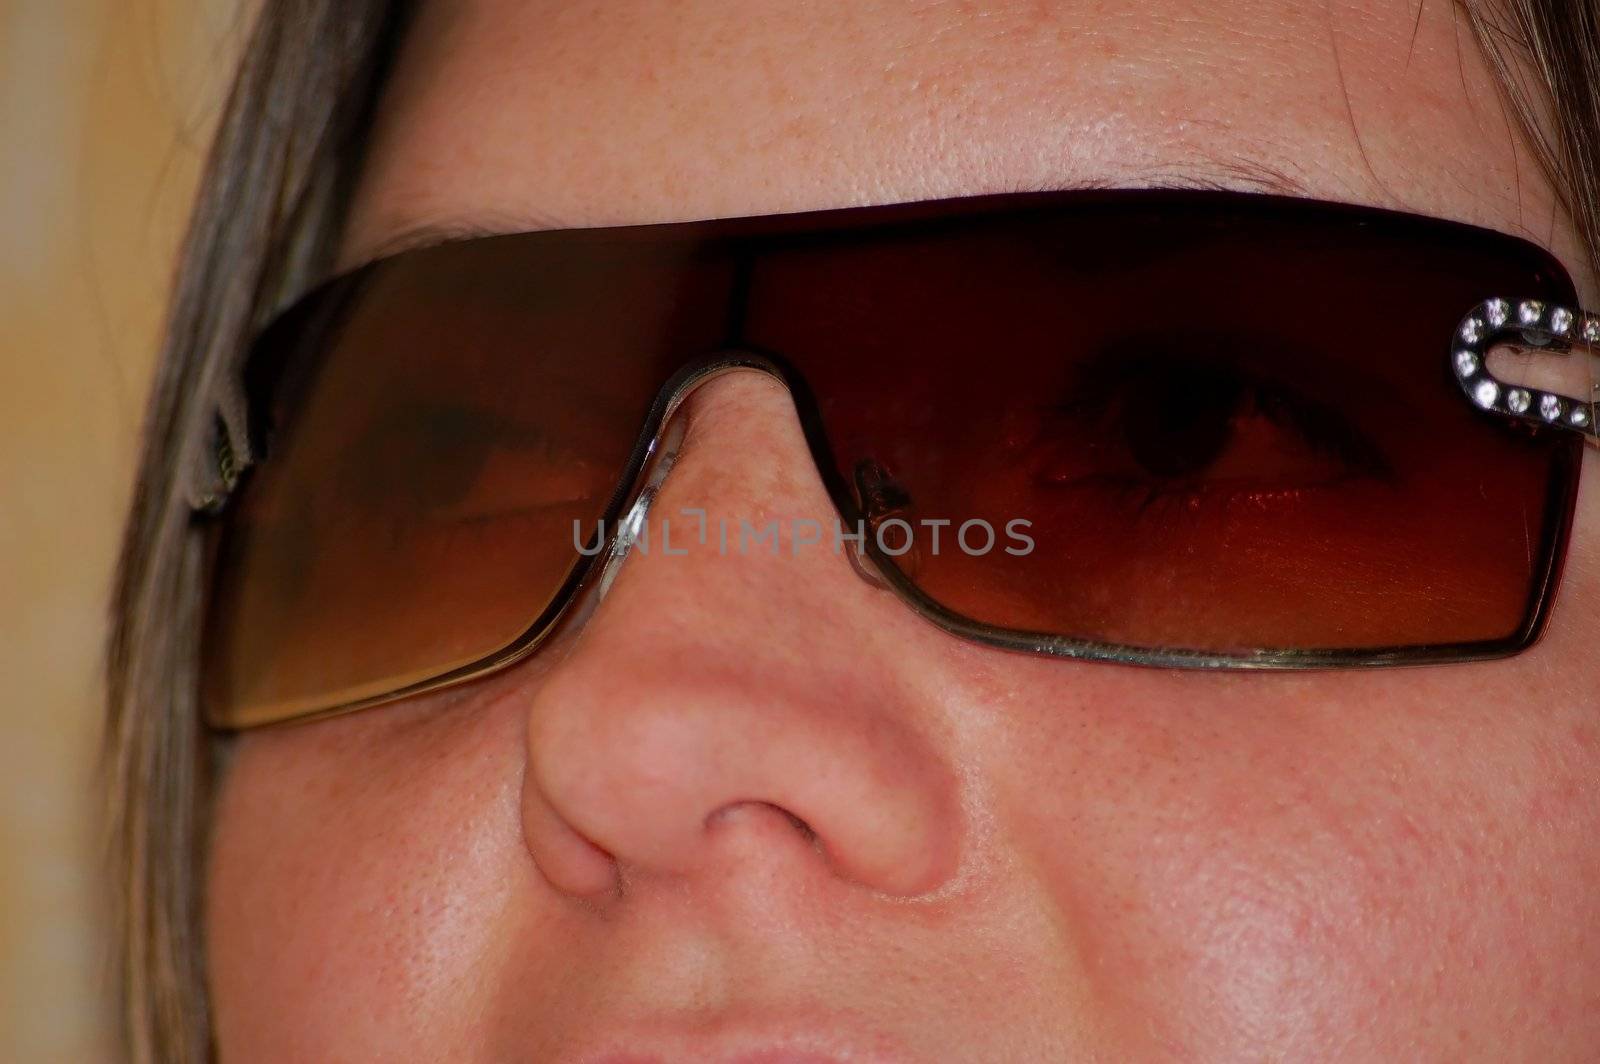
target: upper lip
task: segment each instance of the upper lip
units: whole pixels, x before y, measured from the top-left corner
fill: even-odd
[[[907,1059],[886,1034],[864,1032],[859,1023],[840,1016],[793,1017],[781,1020],[720,1014],[696,1020],[668,1015],[643,1023],[620,1024],[608,1034],[581,1039],[581,1048],[559,1056],[560,1064],[804,1064],[907,1064]]]

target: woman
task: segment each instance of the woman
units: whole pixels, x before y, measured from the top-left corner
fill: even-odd
[[[1242,270],[1274,293],[1175,346],[1226,362],[1237,332],[1331,283],[1434,302],[1431,268],[1487,277],[1502,263],[1532,302],[1535,344],[1582,323],[1550,317],[1557,302],[1595,303],[1600,37],[1583,5],[1220,4],[575,4],[498,0],[418,4],[269,2],[243,67],[187,253],[124,561],[110,701],[130,1054],[157,1060],[576,1060],[1591,1059],[1600,1049],[1600,523],[1595,452],[1564,426],[1501,431],[1528,406],[1481,366],[1485,314],[1468,321],[1456,372],[1501,418],[1446,406],[1448,336],[1409,358],[1441,360],[1416,387],[1431,416],[1538,454],[1473,436],[1472,455],[1540,473],[1496,478],[1429,450],[1441,479],[1407,479],[1386,427],[1253,363],[1204,374],[1109,313],[1058,319],[1020,230],[955,200],[1025,190],[1172,186],[1252,195],[1046,201],[1080,277],[1131,308],[1127,278],[1162,278],[1161,299]],[[351,453],[425,469],[437,450],[413,411],[375,445],[341,429],[479,375],[491,401],[531,365],[550,375],[495,418],[628,408],[614,426],[584,421],[530,473],[480,455],[439,490],[489,506],[530,481],[575,508],[481,548],[453,539],[397,577],[372,560],[417,543],[407,510],[395,534],[331,532],[361,490],[389,506],[415,486],[402,474],[291,476],[293,445],[257,454],[239,355],[254,330],[320,279],[381,259],[387,265],[301,314],[337,309],[334,341],[300,319],[263,348],[310,366],[351,364],[345,320],[387,323],[344,396],[367,413],[328,420],[322,469]],[[1186,485],[1138,548],[1118,555],[1108,526],[1071,525],[1093,564],[1036,569],[1089,494],[1018,511],[1038,482],[1103,485],[1142,436],[1122,391],[1108,425],[1064,404],[1047,462],[1034,450],[1044,423],[1005,375],[1025,351],[1078,329],[1106,337],[1105,367],[1132,365],[1160,391],[1140,474]],[[676,418],[642,418],[678,364],[621,362],[651,331],[574,360],[539,361],[551,335],[644,319],[661,294],[675,338],[702,304],[759,317],[770,292],[793,328],[691,393]],[[755,216],[931,200],[963,227],[954,258],[910,254],[859,267],[901,216],[876,214],[802,276],[768,230],[652,230],[618,252],[581,235],[487,240],[485,235]],[[926,533],[926,497],[949,483],[954,519],[1017,520],[1038,556],[873,543],[834,551],[793,522],[854,517]],[[1172,277],[1160,236],[1223,216],[1254,235],[1236,260],[1198,256]],[[945,353],[944,311],[980,298],[1011,337],[979,359]],[[534,549],[602,553],[576,587],[507,593]],[[1205,669],[1272,646],[1370,665],[1396,644],[1417,668]],[[1356,350],[1411,328],[1395,314],[1330,327],[1350,365],[1379,376],[1401,362]],[[923,424],[894,401],[946,378],[984,414]],[[1430,544],[1477,544],[1507,520],[1516,559],[1442,573]],[[1201,539],[1202,488],[1244,479],[1229,536]],[[783,549],[718,549],[717,520],[779,523]],[[1416,551],[1367,551],[1341,507],[1398,499],[1368,529]],[[753,249],[754,289],[708,282],[723,246]],[[1301,207],[1280,197],[1393,209],[1510,234]],[[1541,558],[1566,568],[1537,646],[1522,608],[1540,610]],[[648,244],[712,263],[639,279]],[[865,290],[868,306],[810,347],[796,337]],[[518,660],[493,662],[492,629],[539,627]],[[614,534],[631,507],[634,526],[672,522],[670,551]],[[327,588],[330,572],[356,590],[325,612],[281,604]],[[900,340],[844,364],[835,347],[881,326]],[[429,580],[470,570],[472,593],[421,600]],[[454,443],[502,430],[471,419],[433,422]],[[937,445],[951,462],[920,480],[902,468]],[[640,427],[660,429],[658,451],[623,468]],[[1322,510],[1271,509],[1360,482]],[[1415,523],[1460,504],[1447,536]],[[1334,269],[1324,251],[1348,237],[1354,258]],[[1310,367],[1298,346],[1262,362]],[[1113,369],[1077,379],[1131,388]],[[1551,423],[1583,406],[1565,389]],[[265,660],[266,689],[237,679]]]

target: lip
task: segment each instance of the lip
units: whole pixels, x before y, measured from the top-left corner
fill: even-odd
[[[684,1017],[666,1016],[651,1022],[618,1025],[609,1036],[586,1039],[587,1045],[576,1053],[559,1055],[560,1064],[816,1064],[912,1064],[886,1034],[864,1032],[859,1025],[837,1015],[800,1021],[738,1020],[726,1014],[689,1023]]]

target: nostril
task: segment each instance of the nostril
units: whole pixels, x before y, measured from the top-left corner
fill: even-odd
[[[725,827],[738,822],[761,818],[775,821],[779,818],[802,837],[807,844],[815,847],[819,845],[817,833],[805,820],[786,809],[770,802],[745,800],[725,804],[706,816],[705,825],[708,830]],[[770,816],[777,813],[777,818]]]
[[[818,838],[816,833],[806,821],[786,810],[780,809],[807,842],[813,845],[817,844]]]

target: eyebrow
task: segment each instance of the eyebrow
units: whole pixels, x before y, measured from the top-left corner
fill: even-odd
[[[1283,169],[1246,156],[1207,159],[1203,164],[1175,164],[1169,168],[1153,168],[1140,185],[1124,185],[1116,181],[1060,183],[1042,182],[1027,187],[1029,191],[1049,192],[1133,187],[1219,191],[1249,191],[1299,198],[1316,198],[1305,184]],[[583,228],[552,214],[518,216],[507,212],[493,221],[469,216],[404,226],[362,252],[356,264],[365,264],[407,252],[458,241],[545,230]]]
[[[432,222],[403,227],[390,236],[363,250],[359,262],[368,263],[407,252],[458,241],[506,235],[534,230],[541,227],[537,224],[498,226],[464,219],[459,221]],[[544,228],[564,228],[557,225]]]
[[[1307,185],[1284,169],[1247,156],[1208,159],[1205,167],[1189,167],[1177,170],[1169,187],[1227,191],[1252,191],[1301,198],[1316,198]]]

